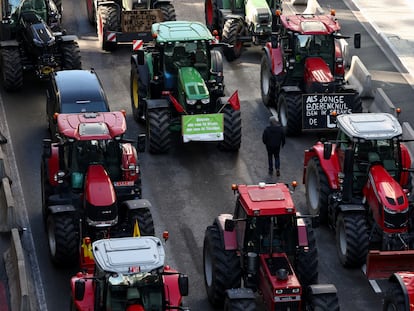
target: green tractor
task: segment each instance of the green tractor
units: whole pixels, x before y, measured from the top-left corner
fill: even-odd
[[[217,31],[222,42],[227,44],[223,49],[224,55],[228,61],[232,61],[240,57],[244,44],[264,45],[270,39],[272,31],[275,31],[282,7],[282,0],[205,0],[205,22],[210,31]]]
[[[135,42],[133,48],[137,47],[131,58],[131,71],[130,80],[131,102],[134,119],[139,122],[145,122],[149,149],[151,153],[167,153],[171,146],[171,132],[181,132],[184,142],[197,141],[216,141],[221,150],[235,151],[239,150],[241,142],[241,120],[240,105],[237,91],[229,98],[224,95],[223,64],[221,52],[213,49],[224,45],[217,42],[205,25],[198,22],[176,21],[154,23],[151,30],[154,41],[148,44],[140,45],[144,42]]]

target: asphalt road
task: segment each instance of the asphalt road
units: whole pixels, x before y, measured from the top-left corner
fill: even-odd
[[[228,95],[238,88],[241,104],[243,133],[241,150],[237,153],[222,153],[213,144],[183,144],[177,139],[170,153],[166,155],[152,155],[148,153],[141,154],[141,166],[143,173],[143,196],[153,203],[153,214],[157,236],[164,230],[170,231],[170,239],[166,242],[167,263],[190,276],[190,293],[184,302],[194,310],[212,310],[207,301],[203,283],[202,262],[202,246],[205,229],[219,213],[232,212],[234,205],[234,198],[231,189],[231,183],[286,182],[299,180],[299,186],[293,195],[298,208],[305,211],[304,190],[302,178],[303,151],[317,140],[317,136],[312,133],[306,133],[299,137],[289,138],[281,154],[281,178],[268,177],[265,150],[260,138],[270,114],[261,101],[259,79],[260,47],[251,47],[246,50],[240,59],[230,64],[225,63],[225,82]],[[32,233],[48,311],[69,308],[69,278],[77,271],[72,269],[63,270],[55,268],[49,260],[46,235],[43,229],[41,211],[40,178],[39,173],[42,137],[46,137],[45,92],[44,83],[30,79],[22,92],[13,94],[1,92],[20,178],[29,221],[29,231],[23,235],[23,240]],[[129,88],[129,58],[131,54],[130,46],[123,46],[113,53],[102,52],[99,48],[95,29],[87,21],[85,3],[81,0],[73,0],[64,2],[64,22],[69,33],[78,35],[81,49],[83,69],[94,67],[101,79],[110,102],[111,110],[127,109],[128,135],[132,139],[145,130],[133,121],[131,114]],[[338,18],[343,26],[343,34],[362,33],[363,47],[356,52],[371,73],[375,87],[381,87],[391,99],[403,109],[402,121],[408,121],[414,113],[410,100],[414,93],[383,52],[342,1],[332,1],[322,0],[321,7],[326,7],[327,3],[336,8]],[[381,296],[374,293],[361,270],[348,270],[341,267],[336,256],[333,233],[323,227],[317,231],[317,244],[319,248],[320,282],[336,284],[342,310],[367,311],[381,310]],[[204,21],[204,3],[199,0],[183,0],[174,2],[178,19]]]

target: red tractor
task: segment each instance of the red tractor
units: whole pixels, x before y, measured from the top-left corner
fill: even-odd
[[[306,198],[308,209],[312,215],[319,215],[321,223],[328,224],[336,233],[337,251],[341,264],[346,267],[359,267],[366,263],[366,274],[369,279],[388,278],[392,273],[400,271],[414,271],[414,227],[413,208],[409,201],[409,196],[411,189],[411,158],[402,138],[402,129],[396,117],[387,113],[360,113],[358,114],[346,114],[337,116],[338,134],[336,142],[319,142],[305,152],[303,181],[306,187]]]
[[[313,229],[303,216],[296,210],[288,186],[284,184],[270,184],[260,183],[256,185],[240,185],[232,187],[237,196],[234,214],[220,214],[211,226],[207,227],[205,234],[203,252],[204,279],[209,302],[215,307],[222,307],[226,310],[256,310],[256,293],[260,293],[266,310],[317,310],[333,311],[339,310],[336,288],[330,284],[316,284],[318,280],[318,256]]]
[[[47,231],[50,253],[53,262],[58,265],[72,265],[81,261],[82,266],[81,246],[95,240],[117,236],[132,236],[134,226],[137,221],[142,235],[154,235],[154,227],[150,211],[151,205],[147,200],[141,199],[141,175],[137,150],[133,141],[123,138],[126,128],[126,120],[123,112],[102,112],[96,113],[61,114],[57,115],[58,142],[53,142],[45,138],[41,166],[42,208],[44,223]],[[145,146],[143,140],[138,138],[138,151],[142,151]]]
[[[109,239],[104,239],[93,242],[92,248],[95,261],[95,271],[90,273],[80,272],[71,278],[71,310],[84,311],[110,311],[177,310],[190,310],[182,305],[182,297],[188,295],[188,276],[178,272],[164,264],[165,258],[164,248],[159,238],[151,236],[140,237],[128,237]]]
[[[327,130],[336,128],[335,120],[332,115],[362,111],[362,103],[358,91],[345,81],[345,63],[339,39],[350,38],[340,35],[340,25],[332,10],[331,15],[300,14],[287,16],[281,15],[278,20],[277,31],[273,33],[271,41],[267,42],[264,48],[264,54],[261,61],[261,96],[265,105],[275,107],[280,120],[288,135],[298,135],[303,130]],[[354,48],[360,48],[360,34],[354,34]]]

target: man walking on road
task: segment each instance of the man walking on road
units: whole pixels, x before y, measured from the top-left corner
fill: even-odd
[[[276,175],[280,177],[280,157],[279,159],[280,148],[284,146],[285,142],[285,136],[284,131],[281,125],[276,116],[271,116],[269,119],[269,125],[265,129],[262,136],[262,140],[266,147],[268,156],[268,162],[269,174],[273,174],[273,158],[274,160],[274,166],[276,170]]]

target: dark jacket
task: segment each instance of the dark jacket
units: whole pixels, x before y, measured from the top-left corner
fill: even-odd
[[[284,131],[282,126],[281,126],[280,123],[276,124],[277,125],[272,124],[266,127],[263,133],[262,138],[263,143],[266,145],[267,150],[271,151],[275,151],[280,150],[281,145],[283,147],[285,143],[285,136]]]

